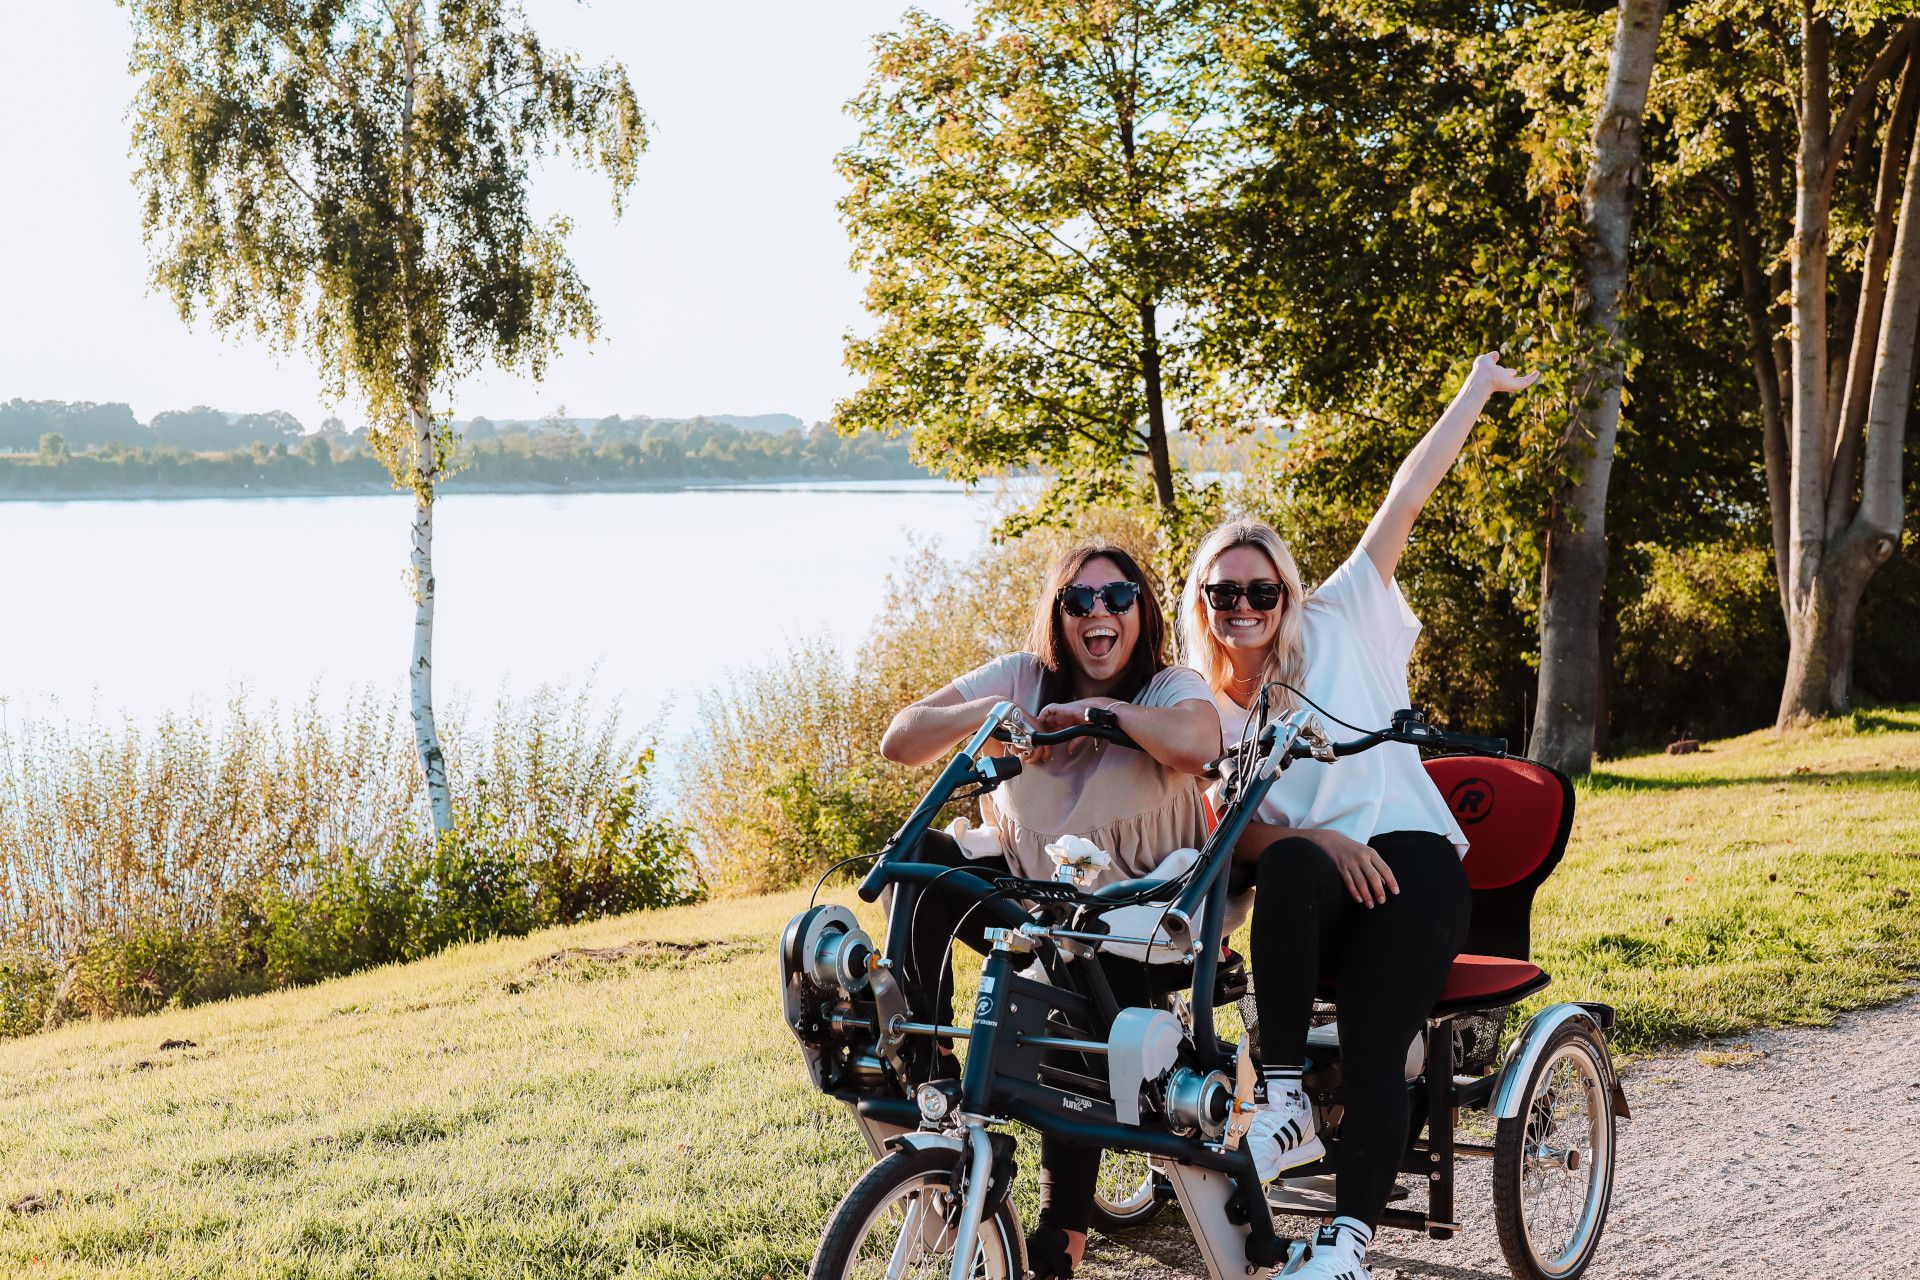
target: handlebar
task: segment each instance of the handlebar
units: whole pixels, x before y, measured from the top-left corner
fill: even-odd
[[[1098,721],[1090,721],[1051,731],[1035,731],[1027,736],[1027,742],[1034,746],[1049,746],[1083,738],[1096,738],[1137,750],[1143,749],[1114,723],[1102,723]],[[1014,741],[1014,735],[1004,727],[995,730],[992,735],[995,740],[1009,743]],[[1112,713],[1096,708],[1092,714],[1111,717]]]
[[[1289,758],[1297,760],[1319,759],[1323,761],[1353,755],[1389,742],[1426,748],[1497,757],[1508,756],[1508,740],[1502,737],[1486,737],[1442,730],[1426,722],[1422,716],[1410,710],[1394,712],[1390,727],[1341,742],[1328,742],[1321,736],[1317,741],[1305,732],[1296,736],[1288,750]],[[1269,725],[1253,745],[1252,753],[1256,758],[1271,750],[1279,725]],[[1208,764],[1206,776],[1217,779],[1226,764],[1242,750],[1237,746]]]

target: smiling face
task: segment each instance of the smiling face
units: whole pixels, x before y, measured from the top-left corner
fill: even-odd
[[[1277,607],[1267,612],[1256,611],[1243,593],[1232,609],[1220,610],[1207,603],[1206,608],[1209,634],[1226,648],[1237,672],[1248,658],[1247,670],[1256,670],[1279,629],[1281,621],[1291,602],[1283,592]],[[1217,558],[1205,579],[1206,584],[1231,583],[1244,587],[1257,583],[1279,583],[1280,574],[1267,554],[1257,546],[1242,543],[1229,548]]]
[[[1141,615],[1139,602],[1120,615],[1111,614],[1103,601],[1096,600],[1091,615],[1077,618],[1060,609],[1060,622],[1075,669],[1077,697],[1098,696],[1118,684],[1139,640]],[[1088,586],[1097,590],[1111,583],[1129,581],[1128,575],[1108,557],[1097,555],[1089,559],[1073,577],[1070,585]]]

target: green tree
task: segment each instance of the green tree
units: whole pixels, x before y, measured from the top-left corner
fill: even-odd
[[[908,12],[900,30],[880,36],[871,80],[851,104],[862,133],[839,163],[852,188],[841,204],[878,328],[847,343],[846,360],[864,384],[836,410],[841,431],[912,429],[916,459],[966,481],[995,470],[1040,465],[1060,476],[1029,518],[1058,519],[1100,501],[1148,499],[1164,528],[1177,528],[1187,502],[1169,444],[1175,431],[1201,433],[1242,422],[1247,412],[1239,349],[1227,339],[1245,330],[1224,323],[1214,286],[1233,238],[1217,224],[1229,216],[1233,142],[1223,43],[1243,26],[1241,6],[1202,0],[1128,0],[1073,6],[1048,0],[983,0],[971,30],[956,30],[921,12]]]
[[[1415,657],[1415,690],[1450,714],[1521,736],[1530,717],[1550,518],[1582,461],[1596,356],[1608,355],[1590,320],[1593,238],[1582,197],[1594,170],[1596,128],[1604,106],[1617,17],[1612,11],[1445,0],[1418,8],[1360,3],[1332,11],[1316,0],[1267,0],[1260,18],[1272,35],[1236,46],[1251,167],[1243,195],[1250,250],[1245,271],[1222,280],[1275,382],[1274,399],[1300,426],[1258,504],[1304,535],[1310,572],[1330,570],[1386,490],[1396,464],[1425,429],[1475,350],[1495,347],[1546,376],[1533,394],[1483,423],[1417,527],[1399,577],[1430,633]],[[1753,420],[1741,371],[1727,344],[1739,311],[1725,284],[1725,225],[1705,191],[1656,183],[1634,213],[1631,274],[1615,275],[1623,351],[1617,467],[1629,480],[1609,486],[1597,643],[1578,671],[1593,687],[1597,747],[1608,720],[1605,685],[1619,605],[1639,590],[1649,563],[1640,544],[1686,545],[1751,535],[1764,508],[1750,461]],[[1684,139],[1664,114],[1647,118],[1646,162],[1671,167]],[[1316,527],[1340,534],[1324,547]]]
[[[1781,725],[1844,711],[1850,702],[1857,618],[1868,582],[1901,545],[1904,504],[1902,473],[1920,307],[1920,20],[1897,7],[1860,0],[1823,7],[1774,0],[1758,6],[1725,0],[1689,9],[1675,96],[1691,135],[1676,173],[1719,198],[1726,212],[1732,281],[1744,310],[1743,354],[1760,410],[1776,573],[1790,652],[1776,718]]]
[[[60,433],[50,432],[42,435],[38,443],[38,456],[43,463],[50,465],[57,465],[68,461],[71,456],[65,438]]]
[[[1626,359],[1622,329],[1629,288],[1629,243],[1642,164],[1642,124],[1667,0],[1620,0],[1604,95],[1597,112],[1580,203],[1583,236],[1578,264],[1577,309],[1587,348],[1577,370],[1580,394],[1568,413],[1563,446],[1565,478],[1555,494],[1544,547],[1539,630],[1539,685],[1530,743],[1533,757],[1570,773],[1587,773],[1594,753],[1605,678],[1601,649],[1601,608],[1607,575],[1606,504],[1623,400]]]
[[[431,554],[434,495],[453,446],[448,398],[459,379],[488,363],[540,373],[563,335],[594,336],[596,311],[565,249],[566,220],[535,221],[526,194],[532,158],[561,149],[609,176],[617,212],[645,142],[644,124],[624,69],[614,62],[594,67],[543,45],[511,0],[345,0],[290,4],[267,0],[125,0],[135,27],[133,138],[156,281],[189,320],[202,313],[219,329],[247,328],[283,349],[304,349],[337,393],[357,392],[369,411],[371,442],[398,484],[414,493],[411,564],[415,609],[410,702],[436,830],[451,829],[450,789],[433,713],[431,678],[435,584]]]

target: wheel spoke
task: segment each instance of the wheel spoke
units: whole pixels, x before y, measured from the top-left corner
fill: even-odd
[[[928,1175],[895,1188],[892,1198],[873,1212],[851,1258],[845,1280],[946,1280],[951,1271],[952,1248],[957,1232],[951,1218],[956,1202],[942,1175],[940,1182]],[[982,1223],[976,1241],[971,1275],[978,1280],[1020,1280],[1012,1272],[1006,1246],[992,1222]]]

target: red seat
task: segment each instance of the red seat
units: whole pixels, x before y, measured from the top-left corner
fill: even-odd
[[[1473,913],[1465,951],[1455,959],[1434,1011],[1441,1014],[1499,1008],[1513,1004],[1548,985],[1549,976],[1529,961],[1531,908],[1534,892],[1560,862],[1570,831],[1575,798],[1569,780],[1553,769],[1527,760],[1456,756],[1427,760],[1425,766],[1470,844],[1463,864],[1473,895]]]
[[[1463,954],[1455,958],[1435,1008],[1438,1013],[1503,1007],[1515,1003],[1548,984],[1549,978],[1541,969],[1529,962],[1494,956]]]

